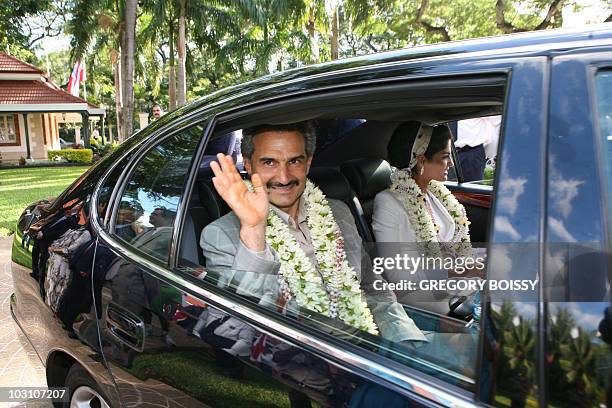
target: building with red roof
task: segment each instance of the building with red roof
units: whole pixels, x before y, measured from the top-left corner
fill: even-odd
[[[59,131],[59,123],[69,121],[74,122],[89,123],[90,118],[105,116],[104,110],[78,97],[72,95],[53,83],[41,69],[0,51],[0,151],[3,161],[16,161],[23,157],[29,159],[46,159],[48,150],[60,150]],[[89,146],[89,126],[83,126],[85,146]]]

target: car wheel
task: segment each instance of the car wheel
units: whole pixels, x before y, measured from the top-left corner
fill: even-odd
[[[67,375],[65,383],[70,393],[70,402],[64,406],[74,408],[88,407],[101,408],[110,408],[110,406],[100,389],[98,385],[90,376],[84,368],[77,364],[74,364],[70,369]]]

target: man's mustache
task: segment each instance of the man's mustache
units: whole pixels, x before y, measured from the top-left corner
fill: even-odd
[[[265,184],[268,189],[273,188],[283,188],[291,186],[298,186],[299,184],[299,180],[295,179],[289,181],[289,182],[285,184],[278,182],[270,181]]]

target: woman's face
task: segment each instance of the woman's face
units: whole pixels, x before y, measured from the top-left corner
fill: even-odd
[[[431,179],[442,182],[447,180],[448,175],[448,171],[453,165],[451,154],[451,141],[449,140],[445,148],[434,154],[431,160],[424,159],[424,170],[423,177],[430,181]]]

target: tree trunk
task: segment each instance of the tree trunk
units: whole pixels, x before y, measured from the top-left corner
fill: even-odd
[[[316,3],[313,1],[310,6],[309,11],[309,15],[307,29],[310,42],[311,53],[310,54],[310,62],[315,63],[319,62],[319,46],[316,34]]]
[[[124,114],[123,121],[124,125],[123,128],[126,138],[131,136],[133,129],[134,90],[133,87],[134,69],[135,47],[135,36],[137,7],[138,5],[137,0],[125,0],[125,52],[126,56],[125,60],[126,66],[124,71],[125,73],[123,95],[124,104],[123,109]]]
[[[115,97],[116,120],[117,132],[117,140],[121,142],[125,139],[123,135],[122,128],[122,120],[121,120],[123,116],[122,111],[123,104],[122,103],[122,93],[121,70],[121,59],[120,55],[115,55],[116,60],[113,66],[114,68]]]
[[[127,76],[127,49],[126,40],[125,21],[122,21],[119,36],[120,46],[119,61],[120,76],[119,74],[120,92],[121,101],[120,99],[121,112],[117,115],[120,119],[120,129],[122,140],[127,139],[130,135],[126,134],[125,123],[126,85],[125,81]]]
[[[337,60],[339,56],[339,25],[338,10],[337,6],[333,11],[332,19],[331,36],[331,60]]]
[[[174,30],[173,21],[169,21],[169,61],[168,59],[169,70],[168,79],[169,83],[168,87],[169,97],[169,111],[176,109],[176,89],[175,66],[174,43]]]
[[[183,106],[186,102],[186,71],[185,67],[186,51],[185,19],[185,0],[180,0],[180,9],[178,31],[178,106]]]

